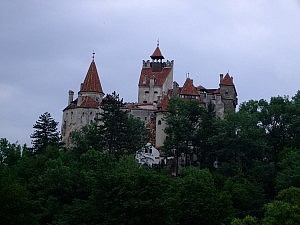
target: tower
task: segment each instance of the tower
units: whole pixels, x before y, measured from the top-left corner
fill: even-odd
[[[156,48],[150,57],[152,61],[148,60],[147,61],[143,60],[143,64],[140,75],[138,87],[138,104],[154,104],[158,103],[163,96],[167,94],[168,90],[172,89],[173,79],[173,61],[164,61],[164,56],[163,56],[159,47],[159,42]]]
[[[220,83],[219,83],[221,99],[224,105],[224,113],[226,114],[230,112],[235,112],[235,109],[238,103],[237,94],[234,83],[233,82],[233,77],[230,76],[228,72],[224,77],[223,74],[220,74]]]
[[[68,105],[63,111],[62,127],[61,131],[62,135],[62,141],[67,145],[71,145],[71,132],[78,130],[92,121],[99,118],[100,109],[100,105],[104,96],[104,94],[97,70],[93,55],[93,59],[90,65],[87,73],[78,93],[78,98],[73,101],[74,93],[71,89],[69,92]]]

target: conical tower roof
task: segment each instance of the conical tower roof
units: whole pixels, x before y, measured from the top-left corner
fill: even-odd
[[[158,45],[153,53],[150,57],[153,59],[164,59],[164,57],[161,52],[159,47]]]
[[[94,59],[91,63],[86,76],[84,82],[80,91],[83,92],[94,92],[103,93],[103,92],[100,80],[98,74],[95,62],[94,63]]]

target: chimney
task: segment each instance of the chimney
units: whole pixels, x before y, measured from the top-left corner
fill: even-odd
[[[71,90],[69,90],[69,94],[68,105],[70,105],[73,100],[74,92]]]
[[[220,74],[220,83],[223,79],[223,74]]]

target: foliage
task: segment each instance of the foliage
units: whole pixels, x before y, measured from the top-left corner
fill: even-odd
[[[114,92],[110,95],[107,95],[102,101],[101,108],[102,110],[100,123],[93,122],[85,126],[80,130],[72,133],[72,139],[74,143],[74,150],[80,154],[90,150],[107,151],[117,157],[130,154],[135,152],[145,144],[147,132],[143,122],[128,114],[128,112],[122,109],[123,104],[123,100],[119,98],[119,95]]]
[[[184,224],[227,225],[281,225],[298,224],[300,220],[299,162],[300,124],[300,91],[291,100],[286,97],[275,97],[268,102],[264,100],[246,102],[241,104],[239,112],[226,115],[224,119],[215,119],[213,107],[207,110],[196,104],[178,99],[170,99],[169,112],[165,118],[171,128],[166,130],[168,137],[165,147],[166,153],[175,147],[179,153],[193,153],[198,156],[199,164],[184,167],[179,176],[171,177],[167,172],[168,166],[164,167],[164,172],[139,165],[131,154],[144,143],[144,124],[129,116],[122,108],[122,100],[114,93],[103,102],[103,124],[92,123],[74,134],[74,148],[67,149],[60,146],[55,134],[53,142],[40,136],[41,145],[34,146],[33,151],[25,146],[21,146],[17,143],[10,143],[4,138],[0,139],[0,224],[51,224],[55,225],[84,224],[165,224],[180,225]],[[36,129],[40,131],[47,126],[40,120]],[[216,167],[212,165],[216,159],[218,163]]]
[[[0,164],[4,164],[10,166],[11,166],[15,165],[20,158],[21,156],[21,147],[19,144],[15,143],[12,144],[8,142],[8,140],[4,138],[1,138],[0,141]],[[26,148],[26,147],[27,146],[23,147]]]
[[[241,219],[236,218],[232,220],[234,221],[231,222],[231,225],[259,225],[257,218],[256,218],[252,216],[247,215],[245,218]]]
[[[58,145],[60,138],[57,129],[58,122],[55,121],[48,112],[43,113],[45,114],[40,115],[38,119],[33,127],[35,130],[31,136],[32,139],[33,149],[32,149],[34,154],[40,154],[45,150],[48,145]]]
[[[298,149],[286,149],[286,152],[281,160],[280,159],[279,166],[279,170],[276,179],[276,189],[279,190],[285,189],[292,186],[296,187],[300,187],[300,150]]]
[[[292,188],[285,189],[279,192],[277,199],[267,204],[265,207],[266,212],[262,222],[263,225],[290,225],[299,224],[300,218],[300,189],[298,188],[290,187]]]

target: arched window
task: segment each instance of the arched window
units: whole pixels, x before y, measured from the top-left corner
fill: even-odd
[[[161,125],[161,120],[158,120],[158,125]]]

